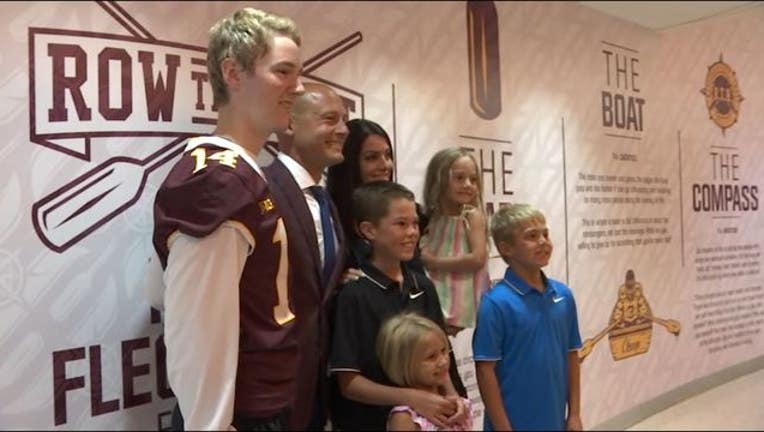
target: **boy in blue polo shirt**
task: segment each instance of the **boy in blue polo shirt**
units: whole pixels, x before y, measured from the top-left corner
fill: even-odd
[[[499,209],[491,219],[491,234],[501,256],[508,265],[504,278],[482,296],[473,339],[473,351],[479,388],[485,407],[485,430],[581,430],[580,403],[580,371],[577,351],[581,346],[575,302],[571,291],[565,284],[546,277],[541,268],[548,264],[553,249],[544,215],[538,210],[527,204],[515,204]]]

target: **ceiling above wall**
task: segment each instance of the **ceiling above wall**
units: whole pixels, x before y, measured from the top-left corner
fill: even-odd
[[[592,8],[609,15],[655,30],[661,30],[676,26],[709,18],[715,16],[739,12],[744,9],[764,5],[763,1],[579,1],[581,5]]]

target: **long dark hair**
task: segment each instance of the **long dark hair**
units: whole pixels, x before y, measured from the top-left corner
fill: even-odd
[[[327,175],[327,189],[338,210],[339,215],[344,231],[349,238],[357,236],[353,222],[352,199],[353,191],[362,184],[360,169],[360,155],[363,142],[371,135],[379,135],[385,139],[392,154],[392,147],[390,139],[387,133],[379,124],[367,119],[354,119],[347,122],[349,132],[343,148],[344,162],[329,167]]]

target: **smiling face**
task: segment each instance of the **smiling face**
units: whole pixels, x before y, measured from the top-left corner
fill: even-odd
[[[300,48],[291,38],[283,36],[274,36],[271,41],[270,48],[265,54],[255,60],[254,69],[251,74],[246,72],[236,65],[224,65],[224,70],[234,66],[238,69],[238,73],[232,74],[226,74],[232,103],[247,107],[248,120],[254,128],[262,133],[268,134],[286,129],[289,124],[291,110],[296,96],[305,91],[299,77],[302,66],[300,58]],[[223,63],[236,61],[229,58]]]
[[[454,161],[450,168],[446,196],[447,200],[451,207],[460,208],[467,204],[471,205],[475,205],[478,192],[478,176],[477,167],[472,159],[468,156],[462,156]]]
[[[393,162],[392,151],[390,145],[384,137],[376,134],[372,134],[367,137],[361,145],[359,157],[359,166],[360,176],[362,183],[366,183],[379,180],[392,180]]]
[[[376,222],[364,221],[359,224],[359,228],[364,236],[373,243],[373,261],[379,260],[390,261],[407,261],[413,258],[416,245],[419,238],[419,231],[418,218],[414,201],[406,198],[390,198],[387,214]]]
[[[346,112],[344,105],[340,97],[332,90],[326,86],[310,83],[305,85],[307,91],[299,97],[293,109],[292,124],[294,150],[300,163],[307,168],[310,173],[320,177],[320,173],[327,167],[344,161],[343,147],[348,131],[344,119]]]
[[[521,223],[512,231],[512,235],[510,239],[498,241],[497,247],[503,257],[509,261],[510,267],[520,272],[524,271],[528,273],[536,272],[548,264],[550,259],[553,248],[549,235],[549,231],[544,221],[536,218],[533,218]]]
[[[432,331],[430,331],[423,335],[414,350],[411,361],[413,383],[412,384],[418,388],[430,390],[446,384],[449,378],[449,368],[450,362],[448,345],[442,334]]]

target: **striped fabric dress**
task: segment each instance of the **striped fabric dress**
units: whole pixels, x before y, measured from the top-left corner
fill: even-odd
[[[427,269],[428,275],[433,282],[437,291],[445,319],[447,324],[460,327],[474,327],[478,303],[481,296],[491,285],[487,265],[475,273],[453,272],[447,272]],[[475,211],[475,207],[466,207],[462,214],[457,216],[436,216],[429,222],[426,233],[422,238],[421,245],[429,248],[436,256],[458,256],[470,252],[468,239],[469,223],[466,216],[469,211]]]

